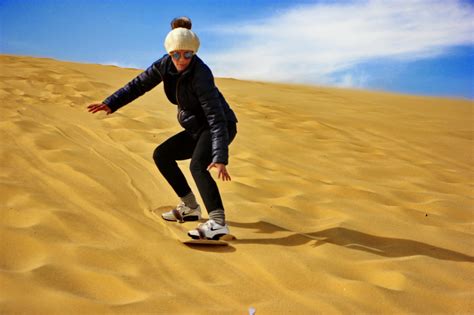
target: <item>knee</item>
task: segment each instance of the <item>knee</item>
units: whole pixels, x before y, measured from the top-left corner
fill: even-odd
[[[190,166],[190,170],[193,175],[198,174],[200,174],[204,172],[207,172],[207,165],[201,161],[195,160],[191,160]]]
[[[157,166],[159,166],[160,164],[164,164],[162,163],[167,160],[167,155],[166,150],[163,149],[163,146],[159,145],[154,151],[153,154],[153,158]]]

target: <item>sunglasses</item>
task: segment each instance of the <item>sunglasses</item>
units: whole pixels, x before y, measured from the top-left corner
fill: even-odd
[[[187,51],[183,53],[182,54],[179,52],[174,52],[169,55],[171,55],[173,59],[178,60],[181,58],[181,55],[185,58],[183,59],[191,59],[193,57],[194,53],[195,52],[189,51]]]

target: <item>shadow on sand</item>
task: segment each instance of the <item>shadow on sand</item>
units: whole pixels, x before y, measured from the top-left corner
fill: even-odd
[[[227,253],[234,252],[236,251],[235,247],[231,246],[230,244],[227,246],[218,246],[198,244],[184,244],[188,247],[192,249],[206,252],[210,252]]]
[[[327,243],[346,247],[352,249],[364,251],[381,256],[388,257],[406,257],[418,255],[428,256],[436,259],[465,262],[474,262],[474,257],[461,253],[412,240],[376,236],[341,227],[337,227],[315,232],[307,233],[298,233],[264,221],[250,223],[228,222],[231,227],[254,229],[258,233],[264,234],[265,238],[260,238],[244,239],[240,238],[234,242],[237,244],[253,244],[270,245],[297,246],[312,242],[314,247]],[[271,238],[271,234],[280,231],[291,232],[291,235],[283,237]]]

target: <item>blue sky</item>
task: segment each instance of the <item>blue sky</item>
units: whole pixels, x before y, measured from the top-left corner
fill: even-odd
[[[48,57],[70,61],[111,64],[127,67],[145,68],[164,54],[163,41],[169,30],[169,23],[173,17],[185,15],[193,19],[193,29],[201,39],[199,54],[218,77],[232,77],[244,79],[301,83],[380,90],[424,95],[449,96],[474,99],[474,2],[465,0],[316,1],[262,0],[219,1],[97,0],[0,0],[0,53]]]

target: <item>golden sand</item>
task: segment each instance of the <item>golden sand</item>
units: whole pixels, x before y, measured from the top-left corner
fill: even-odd
[[[152,162],[152,152],[157,145],[180,130],[175,109],[165,98],[161,85],[113,115],[87,113],[86,105],[100,101],[133,78],[141,70],[65,62],[48,59],[1,55],[0,60],[1,213],[0,224],[0,314],[52,314],[153,313],[174,314],[247,314],[250,307],[256,308],[256,314],[401,313],[474,313],[473,102],[468,101],[350,90],[220,79],[216,82],[239,118],[237,138],[230,148],[230,172],[233,182],[219,182],[232,234],[239,238],[228,247],[191,248],[179,243],[165,222],[153,221],[145,214],[151,209],[179,202]],[[192,183],[187,160],[179,163]]]

